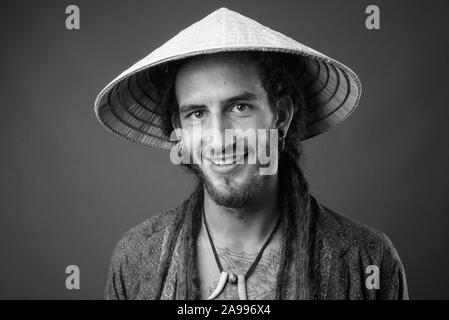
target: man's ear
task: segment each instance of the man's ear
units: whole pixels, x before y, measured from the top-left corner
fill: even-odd
[[[294,107],[293,102],[290,96],[285,95],[280,98],[277,103],[277,118],[276,125],[277,129],[281,131],[285,137],[292,121],[294,113]]]

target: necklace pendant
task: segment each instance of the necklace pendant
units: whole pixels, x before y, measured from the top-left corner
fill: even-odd
[[[245,275],[238,275],[238,291],[239,299],[242,300],[247,300],[246,283]]]
[[[237,278],[236,274],[231,272],[230,274],[229,272],[229,277],[228,279],[230,283],[234,285],[237,284]]]
[[[220,278],[217,287],[211,295],[206,299],[211,300],[215,299],[221,292],[222,292],[225,287],[226,283],[228,279],[228,273],[224,271],[223,271],[220,276]]]

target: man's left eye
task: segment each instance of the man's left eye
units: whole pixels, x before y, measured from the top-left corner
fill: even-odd
[[[248,105],[244,104],[237,104],[233,107],[233,111],[234,110],[240,113],[247,111],[250,109]]]

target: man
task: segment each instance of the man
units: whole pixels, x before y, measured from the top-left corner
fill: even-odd
[[[126,233],[116,246],[112,257],[105,294],[106,299],[408,299],[404,269],[397,253],[389,239],[380,231],[364,226],[321,205],[310,195],[300,165],[302,151],[301,141],[321,133],[345,119],[359,103],[361,89],[359,79],[349,68],[324,55],[235,12],[221,8],[188,28],[123,73],[102,91],[96,101],[95,110],[99,119],[109,130],[130,141],[170,151],[170,159],[194,173],[198,180],[198,186],[191,196],[178,207],[156,215]]]

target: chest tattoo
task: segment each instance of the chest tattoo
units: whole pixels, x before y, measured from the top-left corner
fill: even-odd
[[[246,282],[247,294],[248,299],[255,300],[274,299],[276,280],[280,262],[280,252],[272,248],[267,248],[253,273]],[[258,254],[248,254],[243,252],[233,251],[228,248],[216,248],[224,270],[232,272],[236,274],[245,274],[255,259]],[[222,293],[216,298],[224,300],[233,299],[238,300],[239,298],[237,285],[234,285],[228,282]],[[209,295],[214,291],[218,283],[218,279],[209,286]]]

